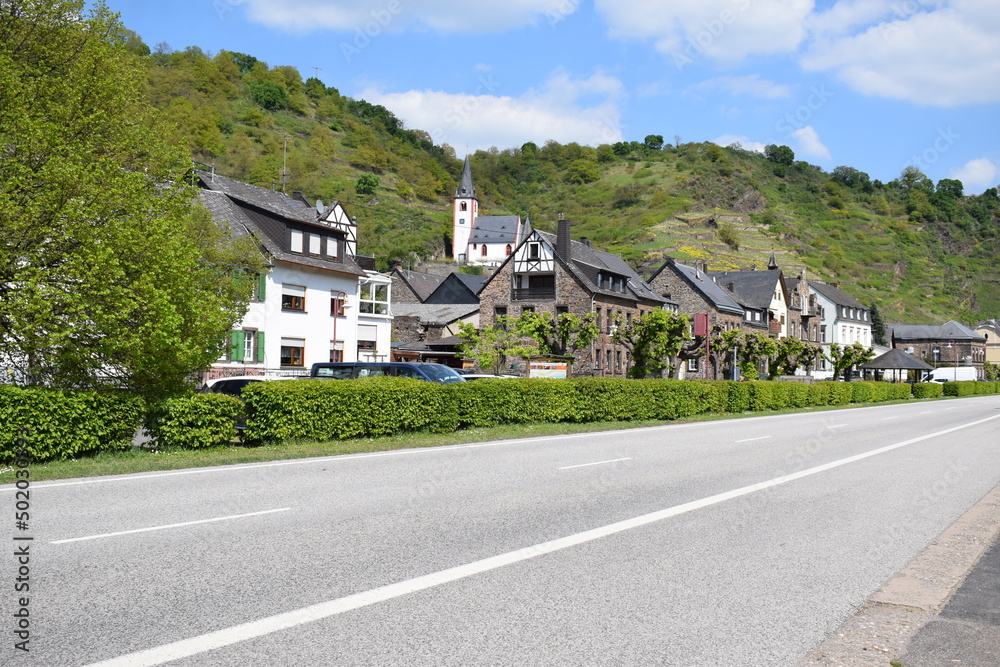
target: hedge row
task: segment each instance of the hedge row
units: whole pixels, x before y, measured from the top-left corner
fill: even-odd
[[[907,385],[877,382],[826,383],[645,380],[627,380],[610,378],[556,379],[489,379],[449,386],[402,378],[374,377],[345,382],[320,380],[255,383],[244,390],[245,403],[225,395],[203,394],[168,400],[148,411],[142,399],[120,393],[67,392],[0,385],[0,463],[9,464],[15,460],[18,437],[25,437],[33,461],[65,459],[81,454],[129,448],[133,434],[145,415],[148,428],[161,445],[192,448],[224,445],[237,438],[236,424],[245,419],[244,441],[271,442],[296,439],[329,440],[387,435],[407,431],[449,432],[463,428],[529,423],[676,420],[702,413],[736,413],[905,399],[934,397],[1000,393],[1000,382],[956,382]]]
[[[100,451],[123,450],[131,447],[132,437],[146,412],[145,402],[139,397],[119,392],[63,391],[0,385],[0,463],[9,464],[16,460],[19,439],[23,438],[32,461],[63,460]]]
[[[531,423],[675,420],[706,412],[746,412],[905,399],[910,398],[910,385],[875,382],[818,383],[649,380],[627,380],[610,378],[556,379],[485,379],[463,384],[446,386],[403,379],[378,377],[349,382],[311,381],[260,383],[247,388],[243,395],[247,405],[247,426],[244,438],[250,441],[277,441],[289,439],[328,440],[382,435],[422,429],[446,432],[461,428]]]

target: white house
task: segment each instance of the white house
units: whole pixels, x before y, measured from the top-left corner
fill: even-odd
[[[216,221],[227,221],[234,234],[252,236],[268,260],[268,273],[257,277],[254,297],[239,327],[231,333],[227,352],[208,370],[204,379],[233,375],[304,375],[315,362],[389,359],[392,319],[389,307],[391,278],[375,271],[373,258],[357,256],[357,226],[338,201],[326,206],[320,200],[313,206],[297,193],[295,197],[206,172],[198,172],[201,200]]]
[[[473,184],[469,159],[466,157],[461,178],[453,200],[453,229],[452,234],[453,246],[452,250],[454,259],[464,263],[496,267],[503,263],[511,254],[521,239],[523,230],[519,215],[493,216],[482,216],[478,214],[479,206],[475,188]]]
[[[819,314],[820,340],[825,355],[829,356],[830,345],[835,343],[845,347],[857,342],[868,348],[873,348],[871,317],[868,307],[840,290],[837,286],[810,280],[808,286],[811,294],[815,295]],[[828,362],[822,362],[814,375],[821,378],[832,376],[832,365]]]

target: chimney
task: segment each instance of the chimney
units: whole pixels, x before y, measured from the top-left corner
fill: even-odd
[[[559,215],[556,244],[556,252],[564,261],[568,263],[572,261],[571,254],[571,245],[570,222],[564,219],[563,214],[560,213]]]
[[[592,246],[591,242],[588,238],[584,237],[581,238],[581,243],[582,243],[588,248],[592,248]]]

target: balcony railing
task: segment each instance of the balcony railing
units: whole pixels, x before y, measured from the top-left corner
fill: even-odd
[[[770,321],[768,324],[768,329],[769,333],[780,333],[782,328],[781,322],[777,321]]]
[[[513,293],[512,300],[516,301],[537,300],[553,300],[556,298],[555,287],[550,288],[517,288],[513,289]]]

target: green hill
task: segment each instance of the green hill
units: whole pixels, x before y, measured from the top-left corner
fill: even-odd
[[[657,268],[665,256],[703,259],[717,269],[763,267],[772,251],[785,271],[833,282],[866,304],[876,302],[887,321],[979,320],[1000,315],[1000,200],[994,188],[979,196],[964,196],[960,182],[947,179],[935,184],[914,168],[889,183],[874,181],[859,170],[841,166],[829,173],[795,158],[787,147],[770,147],[766,154],[706,143],[664,144],[660,136],[644,140],[592,147],[555,143],[477,152],[470,157],[483,213],[520,213],[540,229],[553,231],[560,212],[573,222],[574,237],[588,237],[596,247],[620,254],[642,270]],[[175,141],[187,143],[194,161],[213,166],[219,173],[259,185],[327,200],[340,199],[359,221],[361,252],[375,256],[379,267],[448,259],[451,198],[462,166],[451,147],[435,145],[428,133],[406,127],[386,108],[346,97],[315,78],[303,79],[294,67],[271,67],[250,55],[223,51],[213,57],[194,46],[174,53],[166,46],[152,53],[135,37],[131,47],[148,62],[150,98],[176,125]],[[362,173],[379,177],[374,193],[360,194],[356,186]]]

